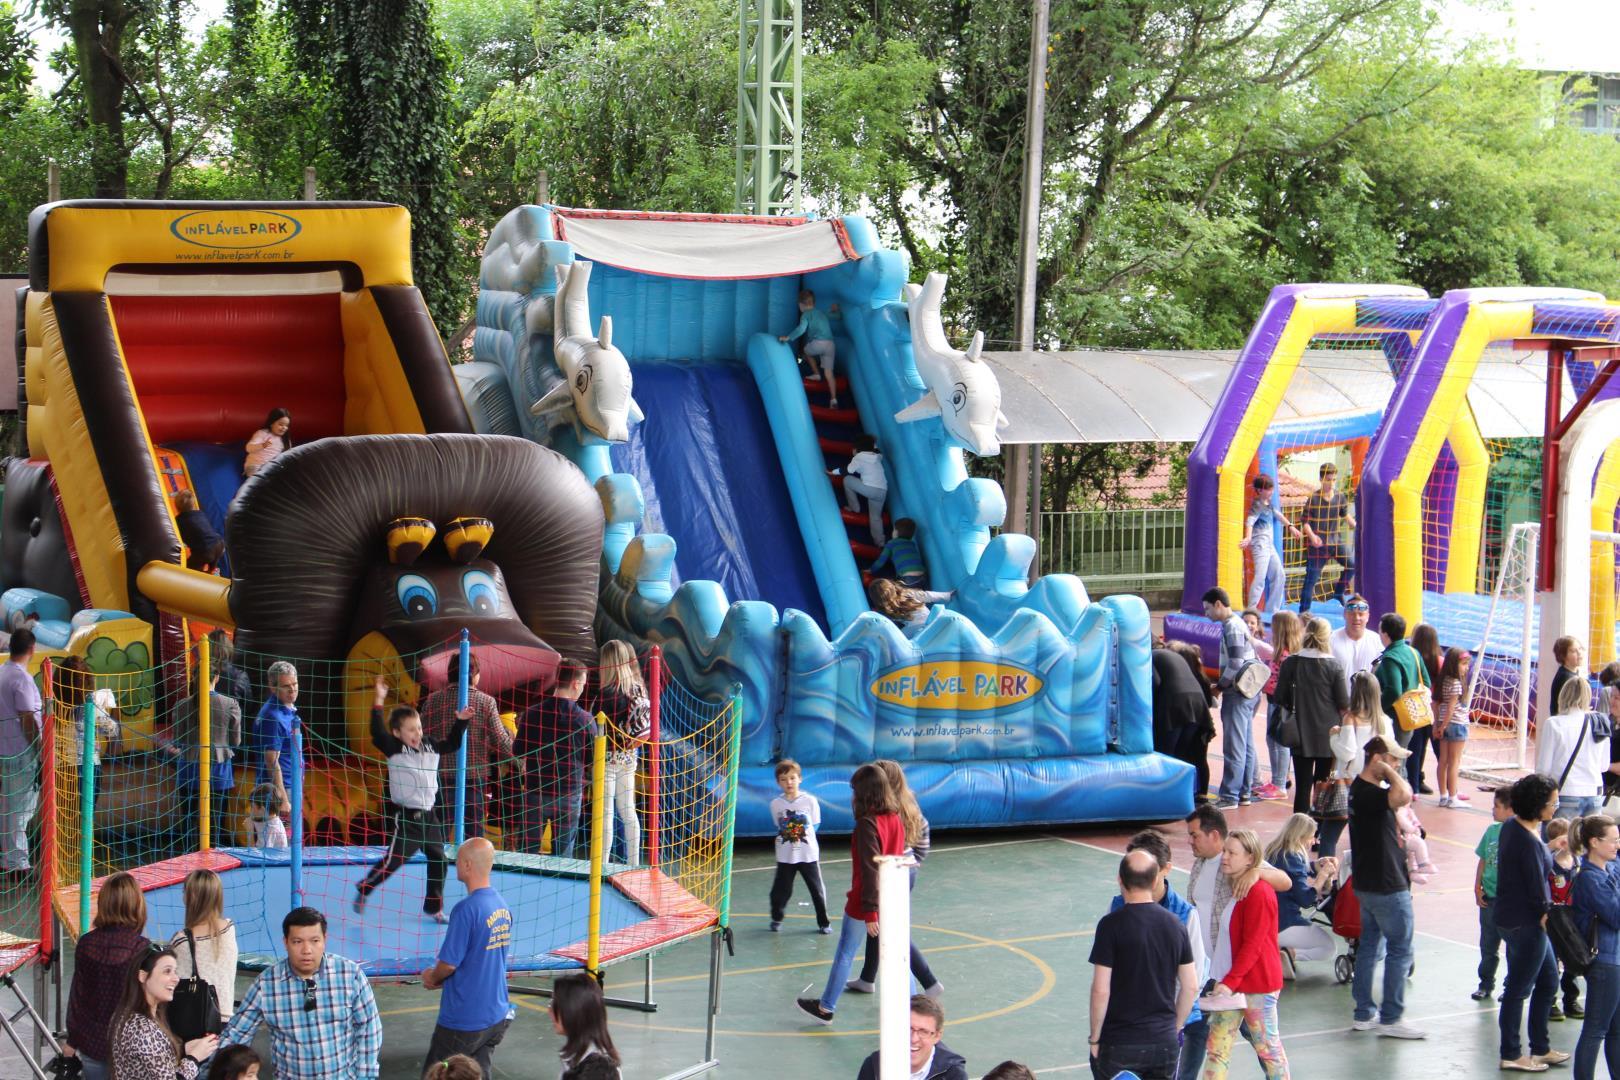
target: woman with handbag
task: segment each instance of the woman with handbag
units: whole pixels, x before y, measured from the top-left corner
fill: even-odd
[[[1587,995],[1585,1017],[1574,1055],[1575,1080],[1593,1080],[1600,1047],[1610,1076],[1620,1076],[1620,879],[1612,865],[1620,854],[1620,832],[1612,818],[1595,814],[1581,820],[1579,840],[1585,850],[1580,872],[1575,875],[1572,906],[1578,926],[1597,949],[1586,971]]]
[[[1272,706],[1287,713],[1289,718],[1279,728],[1279,734],[1292,745],[1296,776],[1293,804],[1295,813],[1309,813],[1315,785],[1328,781],[1333,763],[1331,736],[1350,703],[1342,666],[1332,655],[1329,643],[1331,628],[1324,618],[1311,618],[1305,626],[1300,649],[1287,657],[1279,667]]]
[[[138,963],[131,966],[126,992],[112,1023],[112,1075],[118,1080],[194,1080],[201,1075],[201,1064],[215,1052],[219,1038],[212,1034],[181,1042],[167,1025],[166,1013],[179,980],[174,952],[155,947]]]
[[[233,1012],[238,950],[235,924],[223,915],[223,886],[217,873],[207,869],[191,870],[184,883],[185,929],[172,937],[170,946],[176,953],[182,981],[169,1008],[170,1023],[178,1036],[189,1039],[220,1031]]]
[[[1287,1080],[1290,1074],[1280,1035],[1277,1005],[1284,978],[1278,943],[1277,892],[1270,887],[1255,888],[1264,859],[1258,837],[1251,829],[1233,830],[1225,840],[1220,871],[1232,880],[1233,894],[1212,913],[1219,929],[1210,971],[1223,973],[1199,1006],[1209,1015],[1209,1034],[1202,1080],[1226,1080],[1233,1046],[1240,1030],[1253,1047],[1266,1080]]]
[[[1381,616],[1379,629],[1384,649],[1372,667],[1381,688],[1380,700],[1383,711],[1392,723],[1397,744],[1410,752],[1404,766],[1407,780],[1415,795],[1433,791],[1422,782],[1423,748],[1433,722],[1432,689],[1421,659],[1406,639],[1407,627],[1404,617],[1392,611]]]
[[[1535,771],[1559,778],[1560,799],[1555,816],[1572,819],[1597,813],[1600,809],[1604,771],[1609,767],[1609,725],[1607,717],[1591,712],[1592,694],[1589,683],[1585,679],[1571,678],[1565,682],[1559,692],[1556,713],[1537,725]]]

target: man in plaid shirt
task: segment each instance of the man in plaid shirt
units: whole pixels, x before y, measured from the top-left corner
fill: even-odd
[[[324,1080],[340,1076],[346,1080],[375,1080],[378,1076],[383,1027],[370,985],[358,963],[326,952],[326,918],[312,907],[299,907],[282,920],[287,957],[260,974],[220,1035],[220,1047],[236,1044],[250,1045],[261,1023],[270,1029],[273,1070],[278,1080]]]
[[[468,705],[475,713],[467,729],[467,764],[465,834],[468,839],[484,836],[486,793],[495,765],[512,757],[513,736],[502,721],[496,699],[478,689],[480,667],[478,655],[472,652],[469,656],[469,686]],[[447,685],[427,696],[421,704],[420,713],[425,734],[438,744],[447,739],[456,719],[460,666],[459,652],[451,656],[447,669]],[[454,821],[454,791],[457,754],[450,752],[442,756],[439,806],[446,822]]]

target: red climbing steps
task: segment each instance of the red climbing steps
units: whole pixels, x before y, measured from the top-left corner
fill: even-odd
[[[829,384],[824,381],[805,378],[803,382],[813,422],[816,426],[819,446],[830,468],[843,468],[855,454],[853,434],[862,430],[859,413],[846,378],[838,378],[831,387],[839,396],[841,406],[835,409],[824,403],[829,400]],[[869,516],[863,511],[853,511],[841,505],[841,516],[846,527],[850,532],[850,547],[858,563],[863,568],[862,581],[869,584],[871,575],[863,570],[880,556],[880,547],[869,542]],[[841,504],[844,498],[844,476],[829,476]],[[885,528],[889,528],[889,518],[886,513],[883,517]]]

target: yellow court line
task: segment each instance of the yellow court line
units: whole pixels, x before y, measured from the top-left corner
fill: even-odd
[[[1074,937],[1092,936],[1095,930],[1087,929],[999,940],[983,939],[957,944],[934,947],[927,950],[928,955],[989,947],[997,947]],[[724,977],[749,975],[827,966],[829,958],[819,957],[803,961],[756,967],[725,970]],[[651,984],[656,986],[707,980],[708,972],[657,978]],[[950,934],[959,932],[926,925],[914,925],[913,930],[935,931]],[[767,914],[749,913],[733,913],[733,918],[768,918]],[[631,979],[622,984],[630,987],[645,985],[644,979]],[[788,917],[809,919],[814,917],[794,915]]]
[[[1022,950],[1009,948],[1016,945],[1070,938],[1093,937],[1095,930],[1083,929],[1005,939],[977,939],[928,949],[929,955],[990,947],[1007,947],[1011,951],[1022,954]],[[808,968],[819,968],[827,965],[828,959],[818,958],[800,962],[727,970],[722,972],[725,978]],[[385,1010],[378,1014],[384,1017],[412,1015],[439,1011],[436,1004]],[[655,986],[707,980],[707,972],[688,975],[664,977],[652,980]],[[916,926],[915,930],[936,930],[942,933],[971,937],[960,932],[928,926]],[[769,918],[764,913],[734,913],[733,918]],[[547,1012],[548,1008],[514,999],[514,1004],[522,1004],[541,1012]],[[631,979],[620,985],[630,987],[646,985],[643,979]],[[990,1014],[961,1020],[952,1019],[953,1025],[975,1019],[988,1019]],[[810,919],[814,916],[792,915],[788,918]],[[660,1030],[683,1031],[688,1029],[660,1028]],[[784,1033],[752,1033],[757,1034],[788,1034]]]
[[[968,939],[968,944],[941,947],[930,951],[935,953],[970,948],[1001,948],[1028,961],[1041,975],[1040,985],[1026,997],[1000,1008],[965,1017],[950,1019],[953,1027],[994,1019],[1027,1008],[1049,995],[1056,986],[1056,973],[1044,960],[1004,939],[989,938],[940,927],[918,927],[942,934]],[[874,1028],[843,1031],[821,1030],[781,1031],[753,1031],[717,1028],[715,1033],[728,1036],[780,1038],[869,1038],[880,1033]],[[705,1034],[705,1028],[649,1023],[643,1026],[648,1030],[686,1034]],[[752,973],[824,965],[829,961],[823,960],[756,969],[743,969],[726,975]],[[1072,931],[1017,940],[1035,941],[1070,936],[1082,936],[1092,931]],[[539,1012],[549,1010],[516,998],[513,1004]],[[676,977],[676,981],[708,977],[704,975]]]

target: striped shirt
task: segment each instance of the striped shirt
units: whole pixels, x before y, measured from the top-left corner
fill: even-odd
[[[1220,679],[1229,684],[1235,681],[1239,672],[1248,661],[1256,658],[1248,629],[1240,616],[1234,612],[1222,622],[1219,657],[1220,665]]]
[[[382,1025],[371,987],[361,967],[353,961],[327,953],[312,981],[316,1008],[306,1011],[307,981],[294,973],[285,958],[266,970],[256,980],[220,1035],[220,1046],[250,1045],[261,1023],[270,1029],[272,1062],[277,1080],[325,1080],[339,1076],[348,1080],[375,1080],[379,1074],[379,1057],[382,1041]]]
[[[914,538],[906,538],[895,536],[885,544],[879,557],[872,565],[871,570],[875,572],[887,564],[892,565],[897,576],[902,583],[910,585],[922,584],[926,576],[926,568],[919,546]]]

